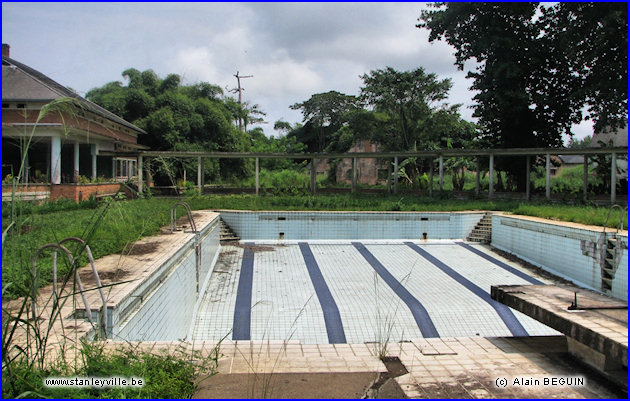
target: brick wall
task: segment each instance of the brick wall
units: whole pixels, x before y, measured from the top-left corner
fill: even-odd
[[[16,198],[18,199],[32,201],[42,201],[47,199],[50,195],[51,190],[50,185],[46,184],[21,184],[16,187]],[[12,201],[12,185],[3,185],[2,190],[3,197],[3,201]]]
[[[89,199],[92,194],[97,197],[114,195],[120,188],[120,184],[116,183],[107,183],[105,184],[62,184],[52,185],[51,188],[50,199],[53,200],[61,198],[73,199],[76,202]]]

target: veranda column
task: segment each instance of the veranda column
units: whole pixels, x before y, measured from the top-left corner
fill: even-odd
[[[551,167],[550,154],[546,154],[546,198],[548,201],[551,197],[550,180],[550,171]]]
[[[80,165],[79,160],[80,146],[79,142],[74,142],[73,151],[73,180],[76,184],[78,181],[79,171]]]
[[[492,199],[493,195],[494,185],[494,155],[490,153],[489,162],[489,190],[488,195],[489,199]]]
[[[97,151],[96,144],[92,144],[91,147],[91,176],[92,180],[96,180],[97,176]]]
[[[51,137],[50,160],[51,184],[61,184],[61,137]]]

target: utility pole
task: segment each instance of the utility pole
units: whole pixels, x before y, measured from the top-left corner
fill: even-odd
[[[238,88],[234,89],[230,91],[234,93],[238,92],[238,103],[240,107],[242,104],[242,92],[245,88],[242,88],[240,80],[242,79],[249,78],[253,77],[253,75],[244,76],[240,76],[238,70],[237,73],[234,75],[237,79]],[[239,129],[243,132],[243,122],[241,117],[239,115],[238,120]]]

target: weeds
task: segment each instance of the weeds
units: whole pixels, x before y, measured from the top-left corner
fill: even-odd
[[[58,361],[43,368],[33,368],[21,360],[14,364],[14,376],[3,375],[3,398],[101,398],[105,399],[118,398],[190,398],[197,389],[195,378],[201,375],[215,375],[219,356],[215,351],[205,358],[196,351],[189,352],[183,347],[171,351],[147,352],[130,345],[121,346],[113,350],[106,349],[102,343],[82,342],[80,346],[81,361],[77,366],[71,366]],[[48,377],[73,377],[75,376],[110,377],[114,376],[127,378],[134,377],[143,379],[144,386],[139,388],[114,387],[108,388],[56,388],[44,386],[44,379]]]
[[[293,337],[297,328],[296,325],[299,319],[302,315],[313,296],[312,294],[303,305],[291,324],[283,342],[282,346],[275,356],[273,363],[269,371],[263,373],[259,372],[259,365],[265,344],[265,338],[267,330],[263,334],[257,354],[254,354],[253,344],[250,343],[249,352],[247,356],[237,347],[237,351],[244,359],[249,369],[253,375],[253,381],[248,381],[248,398],[270,398],[273,393],[273,381],[274,375],[283,354],[286,354],[286,350],[288,343]],[[271,313],[267,320],[267,327],[270,327]],[[260,301],[252,306],[252,309],[261,302]],[[260,383],[260,394],[258,391]]]

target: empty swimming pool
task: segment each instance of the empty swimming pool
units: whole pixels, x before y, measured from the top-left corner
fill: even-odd
[[[200,303],[192,327],[192,340],[217,341],[225,337],[235,340],[297,340],[303,343],[341,343],[394,342],[426,337],[475,337],[549,335],[557,332],[491,299],[489,293],[492,284],[542,284],[548,281],[494,253],[486,246],[450,240],[406,241],[398,240],[310,240],[306,241],[246,241],[223,246]]]
[[[238,340],[291,340],[303,343],[337,343],[394,342],[421,338],[549,335],[556,332],[490,299],[491,286],[549,283],[548,275],[503,258],[495,249],[510,253],[555,275],[584,287],[607,293],[622,300],[627,300],[627,233],[604,233],[596,227],[574,227],[569,223],[547,222],[525,217],[496,214],[484,217],[484,212],[348,212],[206,211],[197,213],[199,232],[184,231],[173,238],[175,247],[168,246],[153,257],[130,261],[133,265],[145,264],[142,274],[108,306],[109,337],[121,341],[162,341],[185,340],[216,342],[224,338]],[[491,217],[491,246],[461,240],[479,229]],[[221,220],[243,240],[220,246]],[[614,277],[603,277],[603,262],[613,267],[605,271]]]

